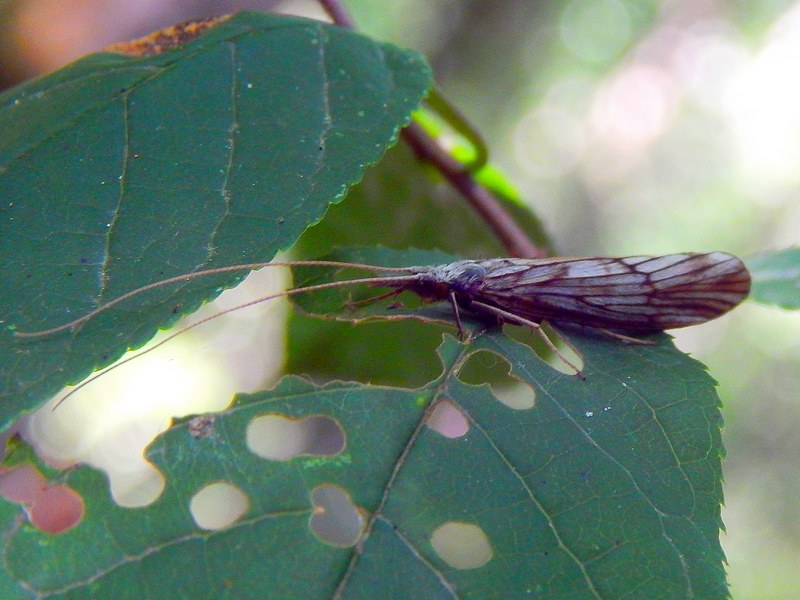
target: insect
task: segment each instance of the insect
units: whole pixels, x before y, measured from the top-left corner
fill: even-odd
[[[740,303],[750,293],[750,274],[740,259],[722,252],[615,258],[497,259],[460,261],[436,267],[411,267],[415,274],[406,281],[387,281],[387,286],[410,290],[425,298],[450,301],[457,313],[459,307],[506,322],[521,324],[538,323],[545,320],[578,324],[600,329],[637,333],[653,332],[698,324],[720,316]]]
[[[238,265],[191,273],[148,285],[128,293],[67,324],[40,332],[17,333],[17,337],[36,337],[78,327],[101,312],[147,290],[209,274],[272,266],[324,266],[361,268],[384,274],[380,276],[329,282],[286,290],[227,310],[182,329],[161,341],[159,345],[188,330],[226,313],[278,297],[361,283],[395,290],[372,299],[376,300],[409,291],[429,301],[449,301],[460,333],[463,337],[462,311],[498,324],[507,323],[526,326],[538,331],[549,348],[580,375],[580,370],[569,361],[540,329],[541,321],[581,325],[600,330],[614,337],[631,342],[641,341],[631,336],[699,324],[721,316],[744,300],[750,292],[750,275],[741,260],[725,252],[712,252],[614,258],[599,257],[536,259],[499,258],[480,260],[463,260],[438,266],[390,267],[329,261],[303,261]]]

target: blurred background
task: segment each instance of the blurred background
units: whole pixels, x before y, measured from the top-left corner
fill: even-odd
[[[422,51],[433,65],[440,89],[486,137],[492,160],[519,189],[525,202],[543,221],[560,255],[616,255],[723,250],[743,256],[800,243],[800,1],[642,0],[349,0],[346,4],[364,33]],[[731,588],[735,599],[783,599],[796,597],[800,584],[800,434],[800,315],[748,303],[720,321],[676,333],[678,346],[707,364],[718,382],[726,425],[725,497],[723,544],[728,557]],[[250,8],[325,18],[314,1],[70,0],[0,1],[0,85],[6,87],[57,68],[89,52],[184,20]],[[229,392],[258,388],[280,369],[284,342],[275,328],[257,332],[253,323],[265,320],[255,314],[245,327],[252,344],[272,344],[272,361],[258,373],[238,374]],[[75,432],[56,434],[45,421],[30,426],[47,439],[68,438],[73,445],[64,461],[87,458],[87,441],[76,442]],[[155,426],[141,426],[143,440],[165,426],[171,414],[222,408],[214,404],[160,407]],[[186,367],[185,397],[198,399],[197,365]],[[188,347],[171,349],[166,368],[178,372],[177,359],[202,354]],[[160,380],[141,373],[118,384],[129,391],[135,382]],[[254,284],[268,290],[286,283],[269,277]],[[222,347],[220,339],[202,338],[195,348]],[[58,412],[75,423],[72,405]],[[120,406],[116,392],[98,391],[112,398],[113,407]],[[114,494],[124,499],[128,488],[121,484]],[[95,460],[95,464],[119,461],[121,456]],[[218,357],[202,359],[218,367],[223,360]],[[240,351],[247,355],[248,346],[239,340]],[[215,336],[229,328],[218,323]]]

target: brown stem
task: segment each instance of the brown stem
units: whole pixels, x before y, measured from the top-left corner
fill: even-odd
[[[320,3],[329,15],[334,23],[339,26],[352,29],[355,25],[354,22],[345,9],[338,0],[319,0]]]
[[[445,150],[416,123],[411,123],[403,132],[403,137],[418,157],[431,163],[462,195],[472,207],[489,226],[506,250],[509,255],[524,258],[540,258],[548,255],[545,250],[536,246],[525,232],[487,189],[480,185],[461,163],[452,158]],[[354,28],[354,22],[338,0],[319,0],[332,19],[334,23],[343,27]]]
[[[472,175],[465,170],[464,166],[444,150],[415,122],[403,130],[404,139],[420,158],[433,164],[442,174],[462,195],[472,207],[491,228],[510,256],[525,258],[540,258],[546,256],[546,251],[536,246],[490,192],[478,183]]]

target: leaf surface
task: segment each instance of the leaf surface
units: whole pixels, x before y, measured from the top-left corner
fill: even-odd
[[[339,201],[394,141],[430,84],[430,71],[419,55],[316,21],[245,12],[219,24],[180,48],[142,59],[108,53],[92,55],[52,75],[9,90],[0,99],[0,289],[6,290],[0,301],[0,422],[8,424],[20,411],[32,409],[67,383],[74,383],[151,338],[158,329],[172,323],[242,277],[227,275],[155,290],[104,314],[78,330],[33,340],[14,339],[12,330],[40,330],[63,324],[132,289],[164,278],[216,266],[268,260],[293,244],[302,232],[322,217],[330,203]]]
[[[337,382],[322,387],[288,376],[272,391],[241,397],[200,436],[188,420],[176,425],[151,447],[148,456],[167,478],[165,493],[152,506],[136,509],[117,508],[107,497],[105,479],[88,468],[63,474],[64,482],[93,501],[79,526],[56,537],[7,520],[5,562],[8,579],[41,598],[348,598],[588,598],[726,598],[726,589],[719,540],[721,490],[719,401],[712,381],[700,364],[675,350],[666,335],[655,336],[656,345],[627,345],[611,340],[568,333],[585,362],[585,380],[558,372],[540,360],[529,347],[495,330],[478,333],[464,344],[446,335],[438,351],[442,375],[422,388],[408,389]],[[253,420],[266,415],[291,418],[325,417],[340,428],[346,442],[341,452],[328,455],[299,455],[287,461],[263,459],[252,452],[245,441]],[[190,498],[208,484],[222,481],[236,486],[249,498],[248,510],[235,525],[213,532],[200,529],[189,514]],[[490,386],[464,383],[459,375],[474,354],[487,352],[506,362],[533,402],[531,408],[515,409],[498,401]],[[320,488],[340,490],[362,517],[362,534],[347,544],[334,545],[311,529]],[[481,532],[489,554],[475,564],[465,564],[433,542],[434,533],[453,524]],[[430,423],[431,414],[441,406],[450,406],[467,425],[464,434],[448,437]]]

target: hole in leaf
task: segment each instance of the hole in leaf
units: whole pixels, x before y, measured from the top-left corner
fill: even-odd
[[[32,525],[47,533],[61,533],[70,529],[80,522],[84,513],[84,505],[82,497],[67,485],[55,485],[48,488],[45,479],[38,469],[31,465],[23,465],[0,475],[0,495],[8,500],[25,506],[27,515]]]
[[[324,542],[337,547],[350,547],[355,545],[359,540],[363,532],[365,521],[363,511],[353,503],[348,493],[338,486],[327,484],[316,487],[311,493],[311,499],[313,506],[313,511],[309,521],[309,526],[313,533]]]
[[[541,330],[534,330],[528,327],[507,324],[503,326],[504,333],[517,340],[530,346],[534,353],[551,367],[564,374],[577,376],[575,368],[582,372],[584,365],[583,359],[565,337],[547,323],[541,325]],[[556,354],[543,339],[544,334],[551,341],[561,355]]]
[[[254,418],[248,426],[246,436],[248,448],[256,455],[269,460],[287,461],[299,455],[333,456],[342,452],[345,446],[345,433],[337,421],[325,415],[313,415],[300,419],[272,414]]]
[[[218,530],[227,527],[235,522],[248,510],[249,502],[247,495],[237,487],[225,482],[216,482],[206,486],[195,494],[190,503],[190,509],[193,519],[200,528],[208,530]]]
[[[158,499],[166,485],[163,475],[149,462],[137,461],[131,464],[129,469],[124,471],[120,469],[107,473],[109,477],[111,493],[115,502],[122,507],[135,508],[146,506]]]
[[[458,378],[465,383],[476,385],[488,383],[494,395],[500,402],[513,409],[522,410],[534,408],[536,392],[533,386],[511,375],[512,368],[508,360],[496,353],[485,350],[480,350],[470,355],[466,363],[459,372]]]
[[[32,504],[45,487],[46,481],[40,472],[34,467],[30,465],[22,465],[0,475],[0,496],[12,502],[19,503]]]
[[[492,558],[493,552],[487,536],[479,526],[474,524],[455,521],[449,521],[436,528],[431,536],[431,545],[440,558],[453,568],[460,569],[473,569],[482,566]]]
[[[456,438],[465,435],[469,429],[469,423],[466,417],[456,405],[451,400],[441,400],[434,408],[428,417],[427,424],[433,430],[448,438]]]
[[[65,485],[57,485],[52,487],[45,488],[35,500],[28,511],[30,522],[44,532],[55,534],[62,533],[74,527],[82,520],[84,513],[84,503],[82,498],[76,491]]]

